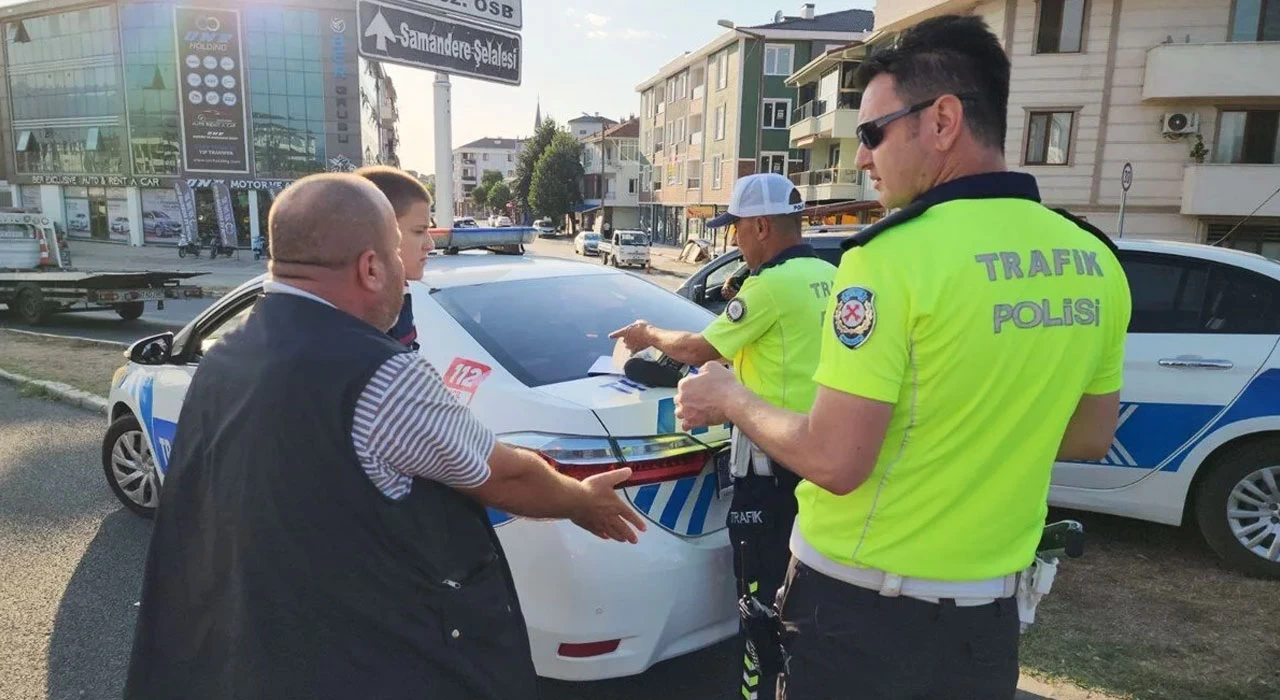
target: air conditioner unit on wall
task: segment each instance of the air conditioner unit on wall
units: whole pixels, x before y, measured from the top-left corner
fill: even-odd
[[[1162,132],[1167,137],[1176,137],[1199,132],[1199,114],[1194,112],[1173,112],[1162,115]]]

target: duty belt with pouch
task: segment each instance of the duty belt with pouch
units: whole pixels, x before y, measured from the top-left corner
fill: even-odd
[[[760,476],[773,476],[773,472],[768,455],[751,441],[738,427],[734,426],[732,430],[730,461],[730,475],[736,479],[744,478],[749,474],[753,474]]]
[[[1019,574],[1016,595],[1021,629],[1024,633],[1035,620],[1035,613],[1041,599],[1050,592],[1059,562],[1058,555],[1063,554],[1071,559],[1083,556],[1084,542],[1084,527],[1076,521],[1066,520],[1046,526],[1031,566]]]

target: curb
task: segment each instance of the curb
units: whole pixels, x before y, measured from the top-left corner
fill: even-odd
[[[46,391],[56,400],[90,411],[106,415],[109,407],[105,398],[76,389],[64,383],[33,379],[27,376],[0,369],[0,378],[10,382],[19,387],[30,386],[40,387]]]
[[[39,338],[63,341],[74,341],[105,346],[115,349],[122,349],[130,347],[128,343],[90,338],[78,336],[72,336],[44,333],[5,327],[7,328],[0,328],[0,331],[10,333]]]

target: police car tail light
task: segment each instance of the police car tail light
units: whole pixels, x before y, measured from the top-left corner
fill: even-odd
[[[617,443],[624,464],[633,470],[632,478],[627,481],[625,485],[638,485],[673,480],[698,475],[706,465],[710,454],[706,446],[685,435],[664,435],[652,437],[619,439]]]
[[[635,486],[678,479],[699,474],[705,466],[710,455],[709,449],[689,436],[675,435],[617,439],[570,436],[539,433],[517,433],[500,436],[500,440],[507,444],[532,450],[544,457],[561,473],[580,480],[624,466],[633,469],[633,476],[620,486]]]

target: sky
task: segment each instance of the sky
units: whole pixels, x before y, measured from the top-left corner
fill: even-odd
[[[551,116],[562,123],[585,112],[621,120],[639,112],[640,98],[634,88],[668,62],[704,45],[726,30],[716,25],[722,17],[744,27],[771,22],[777,10],[792,17],[800,14],[801,0],[569,0],[523,0],[522,81],[518,88],[451,75],[452,143],[456,147],[482,137],[524,138],[532,134],[536,106],[540,100],[543,117]],[[389,67],[399,100],[400,161],[402,166],[426,174],[434,173],[433,72],[395,66]],[[816,14],[852,9],[874,9],[874,0],[814,0]]]

